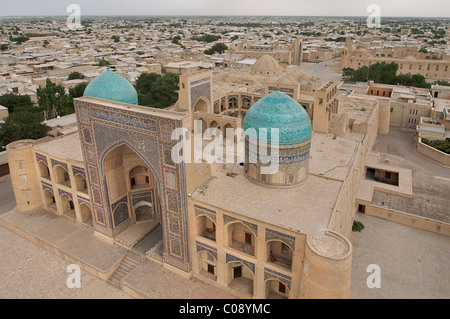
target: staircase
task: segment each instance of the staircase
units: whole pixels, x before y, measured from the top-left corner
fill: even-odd
[[[144,259],[139,255],[131,251],[125,256],[121,263],[115,271],[108,280],[107,283],[114,287],[118,289],[122,289],[120,283],[126,275],[127,275],[138,265],[142,263]]]

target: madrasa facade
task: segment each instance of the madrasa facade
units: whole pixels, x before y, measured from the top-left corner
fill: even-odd
[[[313,107],[306,109],[293,97],[277,90],[253,94],[244,115],[228,116],[214,110],[213,81],[212,71],[204,71],[180,77],[179,101],[172,108],[156,109],[138,105],[137,93],[133,85],[109,69],[88,84],[83,97],[75,99],[77,130],[73,133],[53,138],[17,141],[6,146],[18,212],[31,214],[43,209],[71,219],[90,228],[94,235],[108,242],[131,250],[145,236],[154,236],[145,257],[184,277],[194,277],[222,288],[244,298],[350,298],[352,247],[349,238],[357,208],[358,185],[365,172],[364,164],[378,133],[387,133],[388,125],[382,117],[389,114],[389,107],[373,99],[350,97],[338,101],[336,83],[330,82],[315,90]],[[245,140],[245,160],[234,163],[211,163],[207,161],[175,161],[172,153],[181,154],[195,142],[187,133],[181,141],[173,138],[173,132],[180,128],[189,133],[194,130],[194,120],[200,120],[203,129],[214,128],[227,135],[226,128],[245,129],[275,128],[279,130],[277,149],[279,167],[276,172],[266,173],[258,152],[251,145],[259,143],[262,138],[259,133],[238,137]],[[237,98],[227,93],[226,98]]]

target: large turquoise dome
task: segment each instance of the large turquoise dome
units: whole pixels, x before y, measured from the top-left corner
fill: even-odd
[[[279,144],[295,144],[310,139],[312,132],[312,128],[311,121],[308,114],[300,104],[284,93],[277,91],[267,95],[256,102],[252,106],[247,112],[243,125],[244,130],[251,128],[256,128],[256,136],[249,131],[248,134],[250,139],[258,141],[259,128],[267,128],[267,142],[270,143],[271,139],[270,128],[279,128]]]
[[[115,73],[108,70],[97,77],[89,83],[84,92],[84,96],[99,98],[107,100],[131,104],[138,105],[138,97],[137,92],[133,85],[121,76]]]

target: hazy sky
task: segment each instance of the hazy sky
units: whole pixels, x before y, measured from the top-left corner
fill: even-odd
[[[65,10],[69,4],[79,4],[82,15],[260,15],[273,16],[277,15],[300,16],[369,16],[366,10],[369,4],[378,4],[381,9],[381,16],[426,17],[450,17],[450,0],[444,0],[0,0],[0,16],[43,15],[56,15],[61,16],[68,15]]]

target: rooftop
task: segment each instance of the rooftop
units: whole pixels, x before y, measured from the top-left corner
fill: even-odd
[[[192,198],[198,201],[213,206],[280,227],[311,235],[323,235],[322,230],[327,229],[344,180],[348,175],[354,159],[354,154],[357,142],[340,138],[335,139],[330,135],[314,132],[312,139],[309,177],[306,183],[300,187],[289,189],[277,189],[262,187],[253,183],[244,176],[242,167],[238,165],[228,164],[225,170],[221,164],[212,164],[211,168],[213,177],[203,186],[195,190],[192,194]],[[234,178],[226,174],[231,171],[237,174]],[[318,200],[318,194],[327,194]]]
[[[74,132],[74,133],[51,139],[51,140],[41,143],[37,143],[33,146],[37,151],[41,151],[53,156],[66,159],[77,161],[83,163],[83,158],[82,151],[78,131]]]

